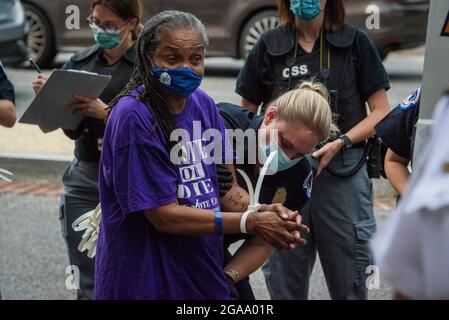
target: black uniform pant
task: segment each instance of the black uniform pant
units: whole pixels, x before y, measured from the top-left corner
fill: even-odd
[[[67,169],[63,177],[64,188],[60,200],[60,218],[62,231],[62,235],[66,242],[70,264],[79,271],[79,288],[77,292],[77,298],[80,300],[89,300],[93,299],[95,260],[88,257],[86,252],[80,252],[77,248],[82,239],[83,232],[77,232],[72,229],[73,222],[82,215],[96,208],[99,202],[98,183],[98,164],[85,162],[75,159]]]

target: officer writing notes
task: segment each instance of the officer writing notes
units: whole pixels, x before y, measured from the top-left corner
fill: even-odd
[[[408,169],[408,165],[413,157],[413,144],[416,125],[419,115],[420,98],[421,94],[421,88],[419,88],[398,106],[394,109],[379,123],[375,127],[377,135],[381,138],[383,142],[388,148],[385,158],[385,174],[392,185],[402,198],[403,195],[408,181],[410,173]]]
[[[83,214],[96,208],[99,202],[98,183],[98,169],[106,118],[108,113],[106,109],[109,102],[122,91],[128,82],[134,69],[136,52],[134,44],[141,30],[142,6],[139,0],[96,0],[92,2],[92,12],[88,19],[96,45],[74,55],[62,69],[73,69],[94,72],[99,74],[112,75],[112,80],[98,99],[94,100],[85,97],[75,96],[77,102],[66,107],[73,112],[83,115],[84,119],[77,129],[73,131],[64,131],[69,138],[75,140],[75,159],[66,171],[63,177],[64,188],[61,196],[60,209],[63,236],[67,241],[70,263],[77,266],[80,271],[80,289],[78,293],[78,299],[91,299],[93,294],[94,260],[87,257],[85,253],[78,252],[77,247],[81,240],[82,233],[73,231],[71,227],[73,221]],[[37,93],[46,81],[45,76],[41,74],[33,84],[33,88]]]
[[[8,127],[12,127],[16,121],[16,113],[14,103],[15,105],[15,95],[14,88],[12,84],[8,79],[5,70],[3,66],[0,61],[0,125]]]
[[[242,106],[254,111],[260,106],[265,107],[280,94],[287,91],[301,81],[314,79],[325,84],[330,93],[332,110],[342,134],[331,139],[313,154],[317,173],[311,199],[302,210],[303,222],[311,228],[311,233],[306,237],[307,245],[287,254],[275,251],[263,269],[271,296],[275,299],[307,299],[310,277],[317,253],[319,253],[331,299],[367,299],[367,290],[365,283],[367,267],[372,264],[372,255],[368,242],[376,227],[373,211],[373,200],[372,187],[364,160],[366,140],[374,134],[374,126],[390,111],[386,91],[390,86],[388,77],[375,46],[365,33],[345,23],[345,9],[343,0],[278,0],[277,3],[281,22],[281,26],[264,34],[250,53],[237,81],[236,92],[242,96]],[[368,115],[366,102],[371,110]]]
[[[15,99],[15,93],[14,88],[12,84],[8,79],[2,63],[0,61],[0,125],[2,126],[11,127],[15,124],[16,118],[15,105],[14,107]],[[2,171],[0,168],[0,180],[2,180],[1,175]],[[1,299],[1,291],[0,293],[0,301]]]

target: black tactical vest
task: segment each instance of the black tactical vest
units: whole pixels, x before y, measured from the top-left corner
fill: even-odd
[[[358,30],[350,25],[346,25],[337,33],[324,33],[317,41],[321,42],[320,49],[304,55],[297,55],[298,50],[295,32],[292,27],[288,26],[278,28],[269,32],[262,37],[271,60],[274,82],[274,89],[269,100],[263,105],[265,106],[277,97],[295,87],[302,81],[317,81],[325,84],[330,94],[330,102],[333,114],[342,133],[347,132],[367,116],[366,105],[359,93],[356,80],[357,76],[353,52],[353,46]]]

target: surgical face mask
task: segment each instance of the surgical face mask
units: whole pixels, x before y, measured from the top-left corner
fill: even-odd
[[[154,67],[152,71],[154,80],[158,82],[170,93],[176,96],[181,97],[187,97],[197,90],[197,89],[201,84],[203,78],[197,74],[190,68],[176,68],[170,69]]]
[[[310,21],[314,19],[318,16],[320,15],[321,11],[320,0],[291,0],[291,3],[290,8],[294,15],[301,20]]]
[[[273,174],[277,172],[284,171],[292,167],[301,161],[305,157],[296,158],[292,160],[288,158],[284,151],[280,148],[275,140],[271,139],[270,143],[265,146],[259,146],[259,158],[261,162],[265,162],[269,155],[274,151],[278,151],[277,155],[274,159],[272,164],[271,164],[268,172]]]
[[[105,49],[113,49],[118,47],[122,44],[122,40],[120,38],[120,34],[124,29],[125,27],[121,29],[114,32],[107,32],[100,28],[93,28],[91,27],[95,42],[102,48]]]

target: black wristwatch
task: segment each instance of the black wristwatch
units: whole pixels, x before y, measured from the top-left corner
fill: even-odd
[[[353,144],[349,137],[346,135],[342,135],[338,138],[343,142],[343,145],[342,150],[346,150],[352,147]]]

